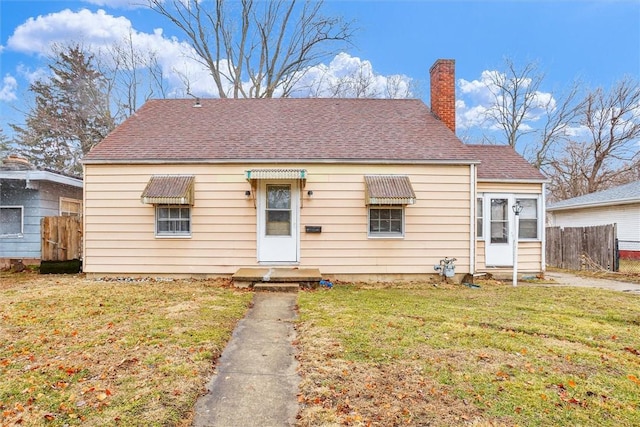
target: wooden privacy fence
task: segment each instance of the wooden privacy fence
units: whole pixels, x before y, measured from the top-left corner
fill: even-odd
[[[546,227],[546,261],[548,266],[572,270],[598,270],[602,269],[617,271],[616,224],[608,224],[610,225],[583,227]]]
[[[41,220],[41,261],[63,261],[78,260],[82,258],[82,219],[78,217],[64,216],[56,217],[43,217]]]

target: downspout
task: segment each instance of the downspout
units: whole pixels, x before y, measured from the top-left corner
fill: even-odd
[[[476,201],[477,197],[476,178],[476,165],[471,163],[470,168],[470,207],[471,205],[470,214],[470,257],[469,274],[476,274],[476,240],[477,236],[476,229]]]
[[[542,182],[542,193],[541,197],[542,201],[541,203],[542,207],[542,215],[541,213],[542,218],[541,235],[542,239],[541,246],[541,271],[543,275],[546,270],[546,183]]]

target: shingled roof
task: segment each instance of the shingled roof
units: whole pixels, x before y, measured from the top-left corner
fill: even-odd
[[[545,181],[546,177],[537,169],[528,162],[511,147],[507,145],[467,145],[473,155],[480,163],[477,168],[477,174],[478,180],[499,181],[511,180],[534,181]]]
[[[640,203],[640,181],[635,181],[627,184],[618,186],[605,190],[568,199],[551,204],[547,208],[548,211],[552,211],[591,207],[618,205]]]
[[[203,99],[196,105],[195,99],[178,99],[150,100],[95,147],[84,159],[85,163],[206,162],[322,162],[328,160],[338,162],[438,162],[472,163],[475,159],[474,154],[440,121],[432,115],[428,107],[419,100],[339,99],[280,99]]]

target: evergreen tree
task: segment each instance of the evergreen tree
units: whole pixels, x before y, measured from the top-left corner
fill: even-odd
[[[83,171],[80,162],[83,155],[104,138],[115,126],[115,122],[110,112],[106,79],[93,65],[94,56],[85,53],[79,45],[62,48],[58,48],[49,67],[52,76],[48,79],[39,80],[31,84],[29,90],[35,94],[35,105],[28,114],[25,126],[11,125],[16,135],[17,152],[28,159],[35,165],[77,175]]]
[[[9,155],[10,148],[9,145],[9,141],[2,128],[0,128],[0,161]]]

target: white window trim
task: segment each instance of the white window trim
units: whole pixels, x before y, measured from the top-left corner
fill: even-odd
[[[193,230],[192,211],[192,205],[167,205],[163,204],[161,205],[154,205],[154,229],[155,237],[159,239],[191,239]],[[189,233],[160,234],[158,232],[158,209],[162,207],[167,208],[175,207],[184,208],[189,208]]]
[[[517,241],[528,242],[542,242],[542,233],[544,230],[544,225],[542,219],[542,194],[527,194],[505,193],[490,193],[491,197],[495,198],[499,195],[501,195],[508,200],[511,207],[517,200],[532,199],[537,201],[536,207],[537,207],[537,238],[521,238],[517,235]],[[482,198],[483,202],[482,229],[482,237],[477,237],[477,241],[486,241],[487,223],[490,214],[487,210],[487,202],[486,193],[478,193],[477,198]],[[477,220],[477,212],[476,214],[476,222]]]
[[[20,205],[11,205],[7,206],[0,206],[0,209],[20,209],[20,231],[18,234],[12,233],[14,234],[0,234],[0,238],[20,238],[24,237],[24,206]]]
[[[367,232],[368,238],[375,239],[403,239],[405,236],[406,218],[404,205],[368,205],[367,208]],[[390,233],[386,234],[382,233],[371,233],[370,228],[371,222],[370,224],[371,219],[370,215],[371,209],[396,209],[401,210],[402,216],[402,223],[401,225],[402,229],[402,233]]]
[[[485,204],[486,206],[484,195],[483,193],[478,193],[476,200],[476,216],[475,220],[476,224],[476,236],[475,236],[478,241],[485,241],[485,229],[484,231],[485,217],[484,213],[485,211]],[[477,205],[479,199],[481,203],[482,212],[477,212]],[[478,228],[478,219],[481,219],[481,223]]]
[[[60,197],[59,200],[59,215],[62,216],[77,216],[75,215],[64,215],[65,211],[63,209],[63,203],[74,203],[79,205],[79,209],[77,217],[82,217],[83,209],[83,201],[79,199],[68,198],[64,197]],[[71,213],[70,211],[66,211],[66,212]]]
[[[516,236],[518,241],[527,242],[537,242],[542,241],[542,222],[541,199],[541,195],[533,194],[513,194],[513,201],[528,199],[531,200],[536,200],[536,225],[537,227],[536,238],[521,238],[520,236]],[[520,218],[517,219],[520,220]]]

